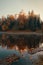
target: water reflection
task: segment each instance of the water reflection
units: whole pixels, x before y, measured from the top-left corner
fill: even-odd
[[[43,36],[39,35],[17,35],[11,34],[13,35],[7,34],[0,34],[0,47],[1,45],[3,49],[4,48],[6,47],[7,49],[11,49],[12,51],[12,49],[20,51],[21,53],[25,51],[31,52],[30,51],[32,52],[32,50],[42,47],[43,47]]]
[[[15,65],[16,64],[16,65],[20,65],[20,64],[24,65],[25,64],[25,65],[34,65],[32,63],[32,61],[38,59],[38,56],[40,53],[37,52],[42,52],[43,55],[43,52],[42,51],[43,51],[43,36],[42,35],[34,35],[34,34],[31,34],[31,35],[0,34],[0,61],[2,63],[2,65],[8,65],[9,64],[9,65]],[[14,59],[19,60],[15,62],[15,60]],[[12,60],[13,60],[13,63],[12,63]],[[18,59],[20,57],[20,59]],[[8,61],[8,62],[5,62]],[[14,55],[15,54],[15,56]],[[17,57],[15,58],[15,57]],[[7,64],[7,63],[9,63]],[[17,58],[17,59],[16,58]],[[1,65],[1,64],[0,65]]]

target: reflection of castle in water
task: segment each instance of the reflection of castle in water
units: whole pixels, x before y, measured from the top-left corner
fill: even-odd
[[[42,36],[34,35],[10,35],[2,34],[4,35],[0,35],[0,45],[2,45],[2,47],[8,46],[6,47],[9,49],[15,49],[15,47],[15,46],[19,47],[17,48],[16,49],[22,50],[20,49],[24,50],[26,48],[30,49],[33,48],[38,48],[39,46],[43,41],[42,40]]]

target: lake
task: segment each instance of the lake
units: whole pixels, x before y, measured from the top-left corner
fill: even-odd
[[[29,35],[30,34],[26,35],[22,35],[8,34],[3,34],[5,33],[1,34],[0,32],[0,60],[5,59],[5,58],[13,55],[14,53],[15,55],[20,57],[21,58],[16,61],[12,61],[14,62],[9,63],[9,65],[21,65],[19,64],[24,65],[34,65],[33,62],[33,61],[38,59],[38,55],[43,55],[43,36],[41,35],[37,35],[33,34]],[[1,65],[5,65],[7,63],[3,64],[4,63],[0,64]]]

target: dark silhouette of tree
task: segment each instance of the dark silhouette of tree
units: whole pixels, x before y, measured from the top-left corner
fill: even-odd
[[[28,16],[27,14],[26,16],[24,12],[20,12],[20,14],[19,14],[17,19],[15,16],[11,15],[7,16],[7,18],[3,17],[0,19],[0,31],[9,31],[22,30],[34,31],[41,30],[41,20],[39,16],[35,14],[34,15],[34,11],[30,12],[29,12]]]

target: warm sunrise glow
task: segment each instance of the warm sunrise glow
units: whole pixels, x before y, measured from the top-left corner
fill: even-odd
[[[27,13],[30,11],[34,10],[34,11],[36,14],[40,14],[40,16],[43,21],[43,7],[42,6],[43,6],[43,0],[0,0],[0,17],[2,17],[2,16],[7,16],[7,15],[10,15],[13,14],[14,15],[14,14],[18,14],[22,10],[23,12],[25,11]],[[24,10],[24,11],[23,10]]]
[[[43,43],[39,45],[41,46],[39,47],[43,47]]]

